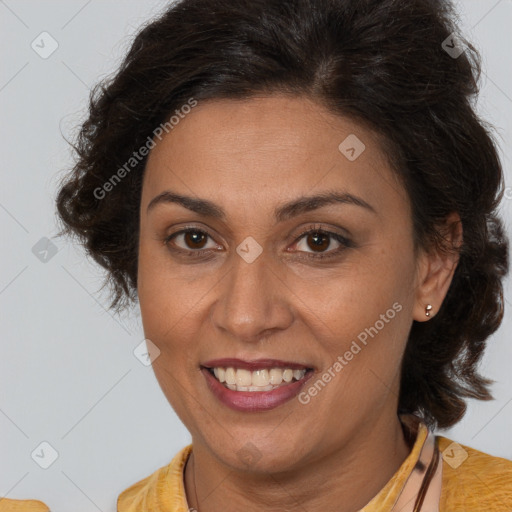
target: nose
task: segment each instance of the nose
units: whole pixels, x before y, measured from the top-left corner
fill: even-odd
[[[291,300],[293,293],[279,274],[279,269],[274,265],[263,251],[253,262],[247,262],[235,252],[232,257],[231,266],[217,288],[219,295],[213,306],[211,316],[214,326],[224,332],[223,335],[247,343],[254,343],[261,339],[269,336],[275,332],[286,329],[292,324],[294,317]]]

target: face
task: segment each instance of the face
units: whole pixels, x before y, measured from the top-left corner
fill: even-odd
[[[334,115],[308,99],[270,95],[241,101],[219,100],[197,104],[149,153],[141,198],[138,292],[145,336],[161,350],[152,367],[169,402],[192,435],[193,442],[232,468],[248,468],[240,455],[249,449],[264,471],[293,469],[336,451],[396,417],[400,363],[416,306],[417,262],[414,255],[411,210],[407,196],[385,158],[374,134],[351,121]],[[245,361],[272,359],[313,369],[297,384],[294,396],[276,405],[270,398],[259,400],[268,408],[234,408],[217,397],[208,384],[211,377],[201,365],[218,358],[235,358]],[[319,194],[339,196],[333,201],[303,201]],[[189,202],[175,201],[177,195],[191,198]]]

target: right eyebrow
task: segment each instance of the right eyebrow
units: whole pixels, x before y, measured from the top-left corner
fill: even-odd
[[[358,206],[366,209],[376,214],[375,208],[361,198],[352,194],[332,190],[328,190],[321,193],[310,196],[303,196],[283,204],[276,208],[273,215],[278,223],[304,213],[311,211],[333,204],[349,204]],[[169,190],[166,190],[159,194],[150,201],[146,211],[148,212],[154,208],[159,204],[166,204],[173,203],[178,204],[202,216],[225,220],[226,214],[222,207],[206,199],[196,198],[175,193]]]

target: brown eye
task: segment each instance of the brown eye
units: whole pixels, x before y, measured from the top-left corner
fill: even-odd
[[[317,259],[329,258],[339,256],[341,252],[346,249],[354,246],[351,240],[337,233],[328,231],[318,228],[311,228],[307,231],[303,232],[296,243],[296,248],[299,253],[304,253],[306,258]],[[333,239],[335,244],[334,248],[330,249]]]
[[[188,231],[183,234],[183,238],[188,248],[196,249],[200,249],[204,247],[208,235],[203,232],[197,231]]]
[[[319,232],[313,232],[308,234],[306,238],[306,242],[309,247],[313,248],[314,251],[319,251],[321,252],[329,247],[330,243],[329,236],[323,233]]]
[[[324,231],[315,230],[304,233],[300,238],[298,245],[304,240],[303,246],[305,249],[309,249],[318,253],[337,251],[335,247],[332,251],[326,251],[331,245],[332,239],[334,239],[336,243],[343,246],[348,244],[348,240],[341,236],[335,233],[326,232]],[[311,251],[303,251],[307,253]]]
[[[211,238],[209,234],[199,229],[184,229],[168,236],[164,241],[164,242],[171,250],[192,253],[197,252],[198,256],[202,252],[207,252],[208,249],[212,249],[218,247],[214,244],[210,247],[206,247],[209,238]]]

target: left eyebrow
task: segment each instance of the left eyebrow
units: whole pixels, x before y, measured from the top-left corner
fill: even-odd
[[[282,222],[289,219],[304,213],[311,211],[333,204],[343,204],[359,206],[368,210],[376,214],[376,210],[367,202],[361,198],[352,194],[335,191],[324,191],[322,193],[310,196],[303,196],[283,204],[278,207],[274,210],[274,216],[277,222]],[[150,201],[147,208],[147,213],[158,204],[175,203],[180,205],[200,215],[214,218],[222,220],[226,220],[226,213],[220,206],[208,200],[186,196],[168,190],[159,194]]]
[[[274,215],[277,221],[281,222],[304,213],[311,211],[333,204],[345,204],[359,206],[377,214],[376,210],[367,202],[361,198],[352,194],[346,193],[342,193],[335,191],[326,191],[319,194],[311,196],[302,196],[297,199],[284,204],[275,210]]]

